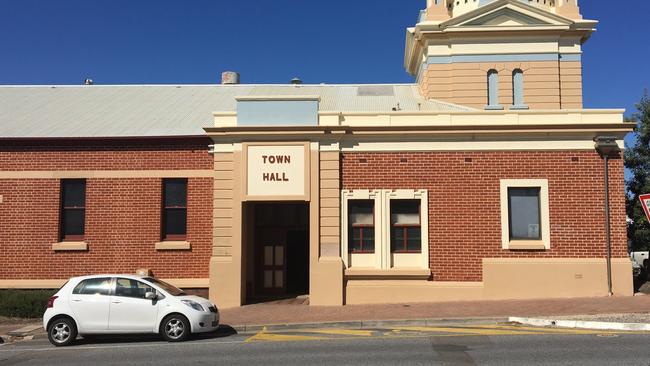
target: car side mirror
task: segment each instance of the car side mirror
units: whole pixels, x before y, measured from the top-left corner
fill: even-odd
[[[145,298],[149,300],[153,300],[157,299],[157,296],[155,292],[146,292],[145,294]]]

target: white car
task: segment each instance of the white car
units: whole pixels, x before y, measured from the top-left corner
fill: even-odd
[[[154,333],[161,334],[164,339],[172,342],[185,340],[193,333],[202,333],[215,331],[219,325],[219,313],[217,307],[208,300],[197,296],[189,296],[179,289],[153,277],[126,275],[96,275],[71,278],[49,301],[43,319],[43,323],[51,343],[56,346],[65,346],[74,342],[78,334],[82,337],[103,334],[135,334]]]

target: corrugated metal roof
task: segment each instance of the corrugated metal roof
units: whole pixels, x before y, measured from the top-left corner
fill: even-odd
[[[0,137],[8,138],[43,137],[107,137],[174,136],[204,135],[203,127],[213,126],[213,112],[236,111],[236,97],[247,96],[320,95],[319,111],[352,112],[388,112],[396,108],[405,111],[468,111],[472,108],[423,99],[414,84],[387,84],[375,87],[376,91],[372,93],[373,85],[242,85],[155,85],[83,86],[0,86]],[[392,86],[392,95],[388,91]]]

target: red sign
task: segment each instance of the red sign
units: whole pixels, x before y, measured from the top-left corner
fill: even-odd
[[[644,194],[646,195],[641,195],[640,198],[642,205],[642,206],[649,221],[650,221],[650,194]]]

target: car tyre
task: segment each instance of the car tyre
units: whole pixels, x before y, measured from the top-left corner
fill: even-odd
[[[59,318],[52,321],[49,325],[47,331],[49,340],[54,346],[58,347],[71,345],[75,341],[77,337],[77,328],[75,323],[72,319],[68,318]]]
[[[178,314],[172,314],[164,318],[161,324],[160,332],[162,336],[166,341],[171,342],[181,342],[186,340],[189,338],[191,331],[190,324],[186,317],[182,315]]]

